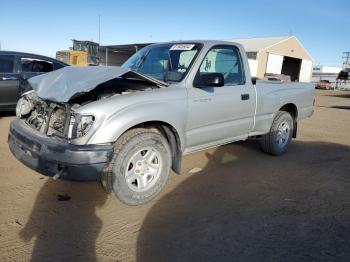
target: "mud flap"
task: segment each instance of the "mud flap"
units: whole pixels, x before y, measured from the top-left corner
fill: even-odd
[[[294,121],[293,130],[293,136],[291,137],[296,138],[297,136],[297,127],[298,125],[296,121]]]

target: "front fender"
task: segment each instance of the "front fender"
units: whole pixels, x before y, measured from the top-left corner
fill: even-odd
[[[187,109],[185,100],[170,100],[164,101],[148,102],[131,105],[119,111],[104,119],[96,131],[88,140],[86,144],[93,144],[112,143],[116,141],[124,132],[133,127],[140,124],[152,121],[156,121],[163,122],[173,127],[178,133],[182,148],[182,150],[185,144],[185,140],[186,112]]]

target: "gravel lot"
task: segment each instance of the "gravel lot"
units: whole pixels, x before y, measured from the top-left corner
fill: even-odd
[[[330,91],[318,91],[314,116],[300,123],[298,138],[294,140],[286,154],[280,157],[272,157],[261,153],[255,141],[240,142],[208,150],[184,157],[183,161],[182,176],[172,175],[164,191],[151,203],[137,207],[127,207],[104,193],[98,183],[87,183],[56,181],[42,176],[19,163],[10,153],[6,142],[8,126],[13,116],[0,115],[0,261],[120,261],[350,261],[350,92]]]

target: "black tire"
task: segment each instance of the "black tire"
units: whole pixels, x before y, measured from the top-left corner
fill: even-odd
[[[276,115],[274,119],[269,133],[261,137],[260,141],[261,149],[265,152],[272,155],[280,155],[286,152],[288,146],[291,141],[293,134],[293,126],[294,128],[293,122],[294,122],[292,117],[291,114],[285,111],[279,111]],[[288,131],[289,131],[288,135],[283,141],[283,143],[279,143],[278,138],[279,130],[278,130],[281,124],[288,124]]]
[[[157,129],[140,128],[136,128],[128,131],[121,136],[115,143],[114,154],[111,160],[102,173],[101,180],[103,186],[107,192],[111,192],[122,202],[128,205],[138,205],[146,203],[155,197],[162,189],[166,183],[170,172],[171,162],[171,151],[166,139],[164,137]],[[152,186],[148,190],[141,192],[137,192],[131,188],[126,179],[126,172],[130,161],[135,153],[136,153],[144,148],[152,148],[158,152],[161,163],[157,178]]]

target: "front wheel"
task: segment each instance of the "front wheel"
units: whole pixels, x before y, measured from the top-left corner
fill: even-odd
[[[269,133],[261,137],[260,144],[263,151],[272,155],[280,155],[286,152],[288,146],[291,141],[293,133],[293,119],[290,113],[283,111],[279,111],[276,115],[274,119]]]
[[[113,157],[109,164],[105,169],[102,175],[102,183],[105,188],[113,193],[119,200],[128,205],[138,205],[143,204],[151,200],[159,193],[166,183],[170,171],[171,163],[171,153],[167,141],[161,133],[157,129],[136,128],[127,132],[120,137],[116,143]]]

